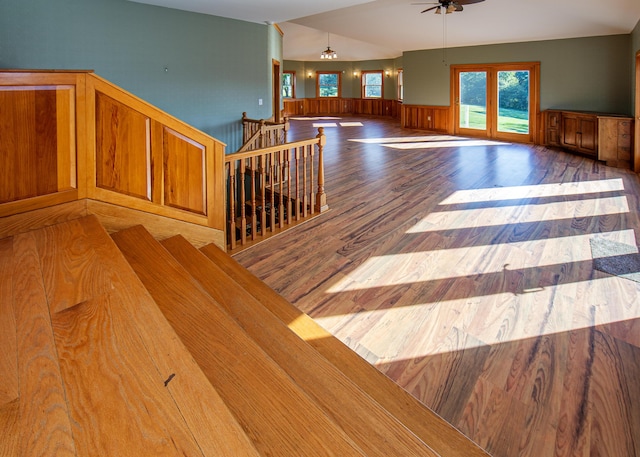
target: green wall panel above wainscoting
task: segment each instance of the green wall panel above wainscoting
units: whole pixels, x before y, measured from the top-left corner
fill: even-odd
[[[1,0],[0,5],[0,67],[32,69],[93,69],[96,73],[184,121],[228,144],[227,152],[237,151],[241,138],[241,117],[244,110],[251,118],[267,118],[271,116],[271,71],[272,59],[282,61],[282,36],[271,26],[147,5],[123,0]]]
[[[631,35],[619,35],[467,47],[432,50],[412,51],[403,53],[405,92],[405,104],[450,106],[449,88],[450,84],[450,65],[460,64],[522,62],[536,61],[541,63],[541,110],[556,108],[597,111],[632,114],[631,87],[631,65],[629,57],[631,45]]]

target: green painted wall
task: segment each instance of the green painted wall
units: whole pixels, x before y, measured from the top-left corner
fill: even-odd
[[[188,123],[227,143],[227,152],[233,152],[239,147],[241,126],[239,120],[244,110],[252,118],[268,118],[272,115],[271,76],[272,59],[282,60],[282,37],[269,26],[140,4],[123,0],[0,0],[0,68],[49,69],[94,69],[96,73]],[[261,97],[263,105],[257,103]]]
[[[457,64],[541,61],[541,109],[558,108],[612,112],[630,115],[632,110],[631,93],[631,71],[629,58],[631,43],[631,35],[609,36],[456,48],[446,49],[446,64],[443,62],[443,50],[431,50],[404,52],[403,59],[406,104],[449,106],[450,65]]]

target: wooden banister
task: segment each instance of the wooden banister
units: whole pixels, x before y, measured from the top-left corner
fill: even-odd
[[[283,144],[287,142],[287,135],[290,125],[286,117],[283,122],[277,122],[261,119],[257,120],[248,118],[246,112],[243,112],[242,118],[243,130],[243,145],[237,152],[243,152],[271,146]]]
[[[327,140],[322,127],[315,138],[231,154],[225,156],[228,198],[227,226],[228,238],[228,249],[232,250],[249,245],[280,232],[305,220],[328,210],[327,198],[324,187],[324,168],[322,150]]]

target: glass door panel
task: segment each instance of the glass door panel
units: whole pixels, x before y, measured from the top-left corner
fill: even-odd
[[[498,119],[497,128],[498,132],[522,134],[529,134],[530,130],[529,123],[529,109],[530,105],[529,96],[529,70],[520,70],[518,71],[498,71]]]
[[[464,129],[487,130],[487,72],[483,71],[471,71],[469,72],[459,72],[459,128]]]

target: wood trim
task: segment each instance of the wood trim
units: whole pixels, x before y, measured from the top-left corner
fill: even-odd
[[[640,51],[636,52],[635,71],[635,137],[634,142],[633,165],[633,169],[636,173],[640,173]]]
[[[0,204],[0,217],[4,217],[12,215],[26,212],[46,207],[56,205],[73,201],[78,199],[78,191],[75,189],[71,189],[59,192],[52,194],[34,197],[6,203]]]

